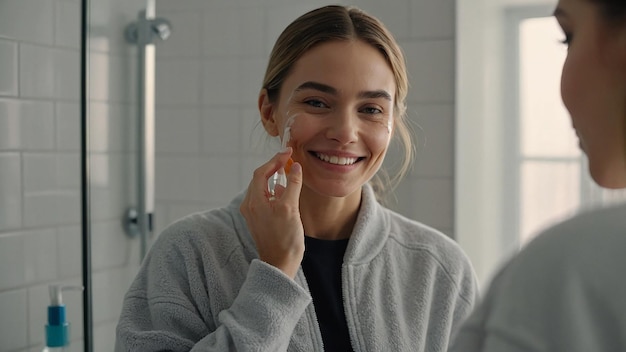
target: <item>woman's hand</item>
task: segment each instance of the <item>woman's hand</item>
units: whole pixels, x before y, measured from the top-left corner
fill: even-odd
[[[287,177],[287,187],[277,186],[275,198],[271,200],[268,188],[268,179],[278,170],[285,167],[292,152],[292,148],[287,148],[277,154],[266,163],[255,170],[246,195],[240,207],[241,212],[246,220],[250,232],[256,244],[260,259],[278,268],[291,278],[295,277],[302,260],[304,252],[304,231],[299,210],[299,198],[302,185],[302,175],[300,163],[293,164]]]

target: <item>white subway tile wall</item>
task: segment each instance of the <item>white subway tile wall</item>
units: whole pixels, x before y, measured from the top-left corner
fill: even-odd
[[[50,45],[54,43],[54,4],[58,1],[52,0],[4,0],[2,3],[2,11],[0,11],[0,32],[3,38],[9,38],[23,42],[27,42]]]
[[[80,49],[80,31],[76,28],[80,28],[81,18],[80,7],[77,0],[71,1],[57,1],[55,5],[55,46],[72,48],[76,49]]]
[[[10,351],[22,348],[27,345],[28,341],[27,337],[28,335],[27,317],[28,317],[26,289],[22,288],[1,293],[0,299],[0,313],[4,317],[2,327],[0,330],[0,341],[2,341],[2,351]]]
[[[66,152],[69,151],[78,152],[80,148],[81,131],[80,120],[80,108],[79,103],[73,102],[57,102],[55,107],[56,117],[56,136],[57,150]],[[78,178],[80,175],[76,175]]]
[[[160,107],[156,112],[156,125],[159,127],[156,129],[155,144],[156,152],[168,154],[183,154],[187,155],[200,153],[201,149],[201,137],[202,131],[200,125],[200,109],[196,107],[177,107],[173,106],[169,107]],[[236,134],[230,134],[231,137]],[[222,134],[226,134],[224,130]]]
[[[22,221],[22,183],[21,162],[19,153],[13,152],[0,152],[0,231],[20,228]],[[3,280],[0,280],[0,286],[3,286]],[[4,268],[9,268],[8,262],[6,267]],[[2,269],[0,268],[0,274]]]
[[[409,176],[414,177],[439,178],[448,178],[453,175],[454,159],[450,157],[443,158],[442,155],[454,155],[454,107],[451,103],[439,104],[438,103],[428,104],[411,104],[408,108],[409,114],[414,122],[413,127],[415,132],[418,157],[415,161],[415,165]]]
[[[3,96],[17,96],[18,92],[18,75],[16,70],[18,58],[18,47],[17,43],[0,39],[0,94]]]
[[[406,54],[411,87],[408,98],[409,103],[452,103],[454,100],[454,88],[455,70],[454,63],[455,59],[454,54],[454,40],[451,38],[429,40],[421,39],[409,41],[402,40],[400,43]]]
[[[20,96],[27,98],[54,98],[56,85],[55,78],[57,68],[55,65],[55,56],[56,52],[54,48],[46,46],[34,45],[24,43],[20,44],[19,55],[20,59],[18,73],[19,71]]]
[[[29,336],[37,334],[29,328],[29,312],[33,309],[29,300],[29,288],[58,279],[59,275],[56,221],[60,218],[51,219],[33,206],[33,201],[38,197],[51,206],[48,213],[59,205],[51,201],[59,192],[57,165],[59,161],[55,143],[55,101],[51,101],[54,97],[55,80],[54,15],[54,1],[9,0],[0,3],[0,77],[0,317],[0,351],[20,351],[36,344]],[[45,320],[41,320],[38,331],[42,335]],[[61,220],[67,223],[73,221],[67,218]],[[46,193],[55,194],[46,198]]]
[[[78,0],[3,0],[0,5],[0,351],[22,352],[42,350],[48,284],[55,282],[80,284],[81,267],[80,236],[79,82],[80,4]],[[306,11],[331,2],[281,0],[208,2],[204,0],[157,1],[157,15],[172,22],[172,37],[157,44],[156,133],[156,233],[186,214],[223,205],[247,186],[253,170],[278,150],[278,144],[264,135],[255,106],[270,49],[284,26]],[[91,195],[93,243],[95,351],[111,351],[122,298],[137,269],[139,243],[123,234],[120,216],[135,200],[136,74],[136,49],[124,41],[124,27],[135,20],[145,0],[103,0],[90,2],[90,83]],[[389,205],[402,213],[451,234],[454,227],[452,212],[453,193],[454,29],[454,0],[395,0],[388,2],[358,0],[350,2],[380,17],[398,38],[407,56],[411,82],[409,113],[412,124],[420,126],[415,167],[397,190]],[[82,350],[82,298],[78,292],[67,292],[65,298],[72,327],[73,351]],[[389,155],[390,162],[398,155]]]
[[[185,59],[177,60],[170,58],[158,60],[156,65],[158,71],[155,97],[158,105],[176,105],[191,106],[200,104],[201,94],[200,96],[202,78],[199,74],[201,63],[194,59]],[[172,35],[171,40],[179,39]],[[167,42],[161,44],[161,46],[166,46]]]
[[[21,149],[27,151],[43,151],[50,152],[55,150],[55,131],[54,133],[55,118],[54,103],[50,101],[30,100],[20,99],[17,105],[18,118],[20,122],[20,130],[13,133],[21,137]]]
[[[423,39],[427,40],[438,39],[453,39],[455,28],[455,0],[440,0],[436,1],[411,1],[411,19],[410,24],[411,32],[411,38],[416,39]]]
[[[387,27],[394,35],[397,40],[409,39],[410,37],[411,17],[410,19],[412,5],[418,1],[411,0],[396,0],[392,1],[366,0],[359,0],[349,3],[359,7],[364,10],[377,16]],[[422,0],[425,2],[429,0]]]
[[[81,285],[80,132],[80,2],[75,0],[6,0],[0,3],[0,351],[41,351],[45,339],[46,307],[49,303],[48,285],[54,283]],[[134,149],[130,138],[136,129],[131,121],[136,108],[132,104],[136,99],[136,51],[126,44],[122,35],[125,25],[135,19],[144,1],[94,2],[91,33],[93,54],[90,95],[94,102],[90,108],[94,116],[94,128],[91,132],[94,142],[93,194],[94,218],[94,284],[104,305],[97,313],[95,331],[103,331],[107,334],[97,338],[103,351],[111,350],[111,332],[117,320],[123,295],[139,262],[136,241],[127,240],[120,226],[120,215],[132,199],[134,171],[126,172],[132,164],[133,157],[128,154]],[[63,296],[68,308],[68,319],[72,324],[72,350],[82,351],[82,293],[68,292]],[[110,22],[120,23],[117,29]]]

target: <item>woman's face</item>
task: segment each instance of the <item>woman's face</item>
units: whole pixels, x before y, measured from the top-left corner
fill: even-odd
[[[279,100],[263,123],[269,133],[282,135],[285,124],[289,117],[295,116],[291,128],[291,138],[288,144],[294,150],[292,158],[303,166],[303,192],[312,191],[318,194],[333,197],[345,197],[359,190],[380,168],[389,144],[393,123],[395,84],[393,73],[382,54],[370,45],[358,40],[348,41],[334,41],[317,45],[307,52],[295,63],[281,88]]]
[[[626,37],[624,26],[615,27],[608,24],[599,13],[597,5],[588,0],[560,0],[556,10],[555,15],[566,37],[568,44],[568,54],[563,69],[561,83],[561,93],[563,101],[571,116],[573,126],[580,140],[581,147],[588,156],[590,172],[594,180],[601,186],[612,188],[626,187],[625,119],[626,115]]]

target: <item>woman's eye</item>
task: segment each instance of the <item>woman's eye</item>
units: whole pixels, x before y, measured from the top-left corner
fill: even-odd
[[[572,35],[569,33],[565,33],[565,38],[560,41],[561,43],[567,45],[565,46],[569,46],[571,42],[572,38]]]
[[[311,100],[306,100],[305,103],[306,104],[313,107],[318,108],[324,108],[328,107],[326,104],[319,100],[313,99],[309,99]]]
[[[362,109],[362,112],[369,114],[381,114],[382,112],[383,111],[379,109],[374,107],[366,107]]]

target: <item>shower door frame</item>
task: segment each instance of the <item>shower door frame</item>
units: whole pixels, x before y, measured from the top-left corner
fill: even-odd
[[[89,55],[88,36],[89,24],[89,0],[81,0],[80,9],[81,22],[80,47],[80,102],[81,140],[80,144],[81,164],[81,224],[82,274],[83,296],[83,330],[84,352],[93,352],[93,314],[92,293],[91,238],[90,195],[90,182],[89,145],[90,141],[89,134],[88,103],[89,66],[88,63]]]

